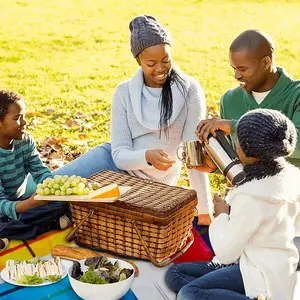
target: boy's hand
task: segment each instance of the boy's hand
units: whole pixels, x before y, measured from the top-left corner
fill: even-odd
[[[34,200],[34,196],[37,194],[33,194],[30,198],[21,201],[16,204],[16,212],[19,213],[24,212],[28,210],[36,207],[48,205],[51,201],[40,201]]]
[[[221,198],[218,194],[215,194],[214,197],[213,201],[214,207],[214,216],[216,217],[222,213],[230,214],[229,213],[229,206],[226,202],[226,201]]]
[[[147,150],[146,153],[146,161],[151,164],[157,169],[163,171],[165,171],[169,169],[175,162],[175,160],[167,153],[163,150],[159,149],[154,149],[150,150]]]
[[[26,200],[29,200],[30,205],[32,205],[32,207],[44,206],[47,205],[53,201],[38,200],[34,200],[34,196],[36,196],[36,193],[34,194],[29,198]]]

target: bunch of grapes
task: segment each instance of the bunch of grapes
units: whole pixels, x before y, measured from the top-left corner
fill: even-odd
[[[42,183],[37,185],[37,194],[43,196],[53,195],[57,196],[76,195],[88,195],[91,190],[95,190],[100,187],[97,183],[89,184],[86,178],[83,178],[79,176],[74,175],[70,177],[66,175],[63,176],[59,175],[55,175],[54,178],[46,178]]]

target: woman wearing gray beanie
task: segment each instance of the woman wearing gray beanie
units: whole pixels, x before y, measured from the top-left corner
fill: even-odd
[[[299,255],[293,240],[296,234],[300,235],[300,170],[286,161],[285,157],[291,155],[296,147],[297,133],[295,126],[288,118],[279,111],[266,109],[255,109],[242,116],[237,125],[237,133],[238,141],[237,150],[239,158],[244,165],[246,180],[230,192],[227,197],[226,202],[218,196],[215,201],[215,211],[217,216],[212,222],[209,229],[210,240],[216,256],[213,262],[202,262],[184,263],[172,266],[167,272],[166,280],[169,287],[179,293],[177,299],[183,300],[204,299],[211,300],[245,299],[292,300],[296,278],[296,271]]]
[[[131,79],[121,83],[117,86],[113,98],[111,116],[111,142],[97,147],[57,171],[56,174],[77,175],[86,177],[104,169],[108,169],[119,172],[125,172],[138,177],[150,179],[175,186],[180,176],[181,164],[176,155],[177,148],[185,141],[197,140],[195,129],[200,120],[206,117],[206,108],[205,97],[201,86],[196,80],[183,73],[173,65],[171,53],[171,37],[167,30],[152,16],[142,15],[135,18],[129,23],[131,52],[140,67]],[[187,170],[192,187],[197,191],[199,202],[197,208],[200,215],[199,224],[207,225],[211,222],[212,204],[208,176],[195,170]]]

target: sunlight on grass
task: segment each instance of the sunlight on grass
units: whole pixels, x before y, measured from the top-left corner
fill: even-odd
[[[111,0],[107,1],[99,0],[32,0],[24,1],[6,0],[0,2],[0,57],[1,69],[0,74],[1,88],[12,89],[24,95],[29,113],[39,112],[39,122],[32,133],[36,138],[50,136],[65,136],[76,140],[77,130],[67,129],[62,126],[68,119],[72,119],[77,111],[85,114],[92,126],[81,130],[89,136],[88,148],[109,140],[109,119],[110,103],[114,89],[119,82],[130,77],[138,67],[130,52],[128,23],[136,15],[145,13],[153,15],[172,32],[174,61],[186,72],[199,80],[205,89],[208,106],[217,111],[220,97],[226,90],[236,85],[228,60],[228,49],[231,42],[242,31],[251,28],[258,28],[267,32],[274,38],[277,48],[277,62],[296,78],[300,78],[300,37],[297,33],[300,23],[299,15],[300,5],[299,1],[207,1],[185,0],[147,1],[135,0],[123,1]],[[51,108],[56,112],[49,116],[46,111]]]

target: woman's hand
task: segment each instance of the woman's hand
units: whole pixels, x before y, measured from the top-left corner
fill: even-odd
[[[216,217],[221,214],[224,213],[229,214],[229,206],[226,202],[226,201],[221,198],[218,194],[215,194],[214,197],[213,201],[214,207],[214,216]]]
[[[165,171],[169,169],[175,162],[175,161],[169,154],[164,151],[160,149],[154,149],[150,150],[147,150],[146,153],[146,161],[151,164],[157,169],[163,171]]]

